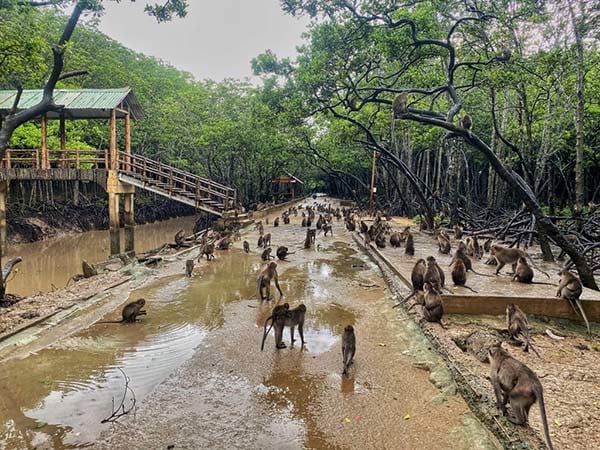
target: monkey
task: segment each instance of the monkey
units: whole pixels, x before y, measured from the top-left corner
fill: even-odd
[[[260,235],[257,242],[257,247],[259,247],[259,248],[263,246],[264,236],[262,235]]]
[[[454,235],[455,239],[459,240],[462,238],[463,232],[462,228],[458,225],[458,224],[454,226]]]
[[[353,326],[351,325],[347,325],[344,330],[342,338],[342,348],[343,370],[343,375],[348,375],[348,369],[353,363],[354,356],[356,351],[356,339]]]
[[[314,243],[315,242],[316,230],[307,229],[306,238],[304,244],[304,248],[309,250]]]
[[[146,311],[142,309],[145,305],[145,300],[142,298],[135,301],[129,303],[123,308],[122,313],[122,321],[106,321],[98,322],[95,324],[110,323],[131,323],[136,322],[138,315],[146,315]]]
[[[262,224],[262,221],[258,221],[255,223],[255,227],[254,230],[258,230]]]
[[[380,232],[375,238],[375,242],[378,248],[385,248],[386,244],[385,236],[383,232]]]
[[[285,308],[280,310],[271,316],[272,324],[271,326],[275,328],[275,333],[276,349],[282,349],[287,347],[283,341],[283,331],[286,326],[290,328],[290,337],[292,345],[295,341],[294,336],[294,329],[297,325],[301,341],[303,347],[305,343],[303,332],[303,327],[305,318],[306,308],[305,304],[301,304],[293,309]],[[263,338],[261,346],[261,352],[264,348],[264,343],[268,334],[266,327],[269,317],[265,322]]]
[[[319,217],[316,223],[316,226],[317,230],[321,230],[322,227],[325,221],[322,215],[319,215]]]
[[[530,407],[538,400],[539,404],[546,442],[549,449],[553,450],[549,432],[544,401],[542,384],[534,372],[525,365],[508,354],[500,345],[490,347],[488,352],[490,363],[490,377],[496,398],[496,406],[503,415],[507,416],[508,420],[517,425],[527,425]],[[512,413],[508,415],[506,404],[510,403]]]
[[[267,216],[265,219],[265,224],[267,224],[268,226],[269,222],[269,218]]]
[[[276,217],[273,224],[274,227],[278,227],[279,225],[279,217]]]
[[[405,92],[401,92],[394,98],[392,106],[393,106],[393,119],[401,118],[400,117],[408,112],[408,94]]]
[[[389,239],[391,247],[396,248],[402,247],[401,246],[401,244],[403,240],[401,234],[396,232],[391,234],[390,239]]]
[[[489,254],[493,240],[490,238],[486,240],[483,246],[484,252]]]
[[[490,253],[495,258],[498,263],[496,271],[496,275],[498,275],[501,269],[507,264],[511,264],[513,269],[513,274],[515,273],[517,264],[518,258],[522,257],[529,260],[536,269],[550,278],[548,274],[537,267],[529,255],[523,250],[516,248],[508,248],[497,245],[492,245]]]
[[[540,356],[532,344],[529,329],[529,322],[524,312],[515,304],[509,304],[506,309],[507,329],[512,339],[520,339],[524,345],[524,351],[528,352],[530,347],[538,357]]]
[[[424,284],[424,277],[427,269],[426,262],[423,258],[420,258],[415,264],[411,273],[412,293],[400,303],[399,303],[393,307],[397,307],[406,302],[420,291],[423,290]]]
[[[289,215],[286,214],[283,218],[284,225],[285,224],[290,224],[290,219]]]
[[[407,231],[406,237],[405,250],[405,254],[410,256],[414,256],[415,251],[414,244],[414,239],[412,233],[408,232]]]
[[[263,339],[261,345],[261,351],[265,350],[264,349],[264,343],[268,334],[276,321],[281,321],[281,320],[285,321],[285,317],[289,310],[289,304],[287,302],[281,305],[276,305],[273,309],[270,316],[265,320],[264,324],[263,335]],[[267,324],[271,319],[271,324],[267,331]]]
[[[445,233],[441,232],[439,232],[437,237],[438,241],[438,248],[440,253],[445,254],[450,254],[451,250],[451,246],[449,238]]]
[[[306,217],[303,217],[301,224],[302,227],[306,227],[307,221]]]
[[[306,226],[310,228],[312,224],[312,219],[310,215],[309,215],[306,221]]]
[[[346,223],[346,229],[351,232],[354,232],[356,229],[356,223],[352,220],[347,220]]]
[[[518,257],[517,264],[514,276],[513,277],[513,281],[517,281],[521,283],[528,284],[537,284],[544,285],[557,286],[553,283],[535,282],[533,281],[534,273],[527,261],[524,257]]]
[[[467,114],[465,114],[461,120],[461,126],[468,131],[471,129],[472,125],[472,121],[471,117]]]
[[[424,317],[427,322],[437,322],[443,327],[441,320],[444,314],[443,305],[440,295],[432,285],[430,282],[424,282],[424,294],[422,306],[423,306],[423,313]]]
[[[321,231],[323,231],[325,237],[328,233],[331,235],[333,235],[332,229],[332,225],[330,223],[326,223],[322,225]]]
[[[259,235],[262,236],[264,235],[264,227],[261,220],[260,222],[259,220],[257,228],[259,232]]]
[[[219,250],[226,250],[230,248],[233,244],[229,238],[227,236],[219,241],[218,246]]]
[[[429,283],[431,285],[432,289],[441,294],[443,289],[445,288],[445,276],[443,271],[433,256],[426,257],[427,265],[426,271],[423,279],[425,283]]]
[[[589,334],[591,332],[589,322],[581,304],[580,297],[583,291],[583,287],[581,282],[578,277],[571,273],[568,269],[564,268],[559,272],[560,280],[556,295],[556,296],[569,302],[575,313],[582,316],[586,324],[586,326]],[[578,307],[580,314],[578,312],[575,306]]]
[[[368,226],[365,222],[361,220],[360,225],[360,232],[364,234],[366,234],[368,231]]]
[[[464,242],[460,241],[456,249],[454,257],[451,263],[452,265],[456,259],[461,259],[465,266],[467,272],[470,271],[476,274],[481,276],[494,277],[493,275],[485,274],[478,272],[473,269],[471,260],[466,253],[466,246]]]
[[[264,261],[268,261],[275,258],[272,256],[271,255],[272,249],[269,247],[263,251],[261,255],[261,259]]]
[[[271,245],[271,235],[272,234],[268,233],[264,235],[262,245],[263,243],[263,248],[265,248]]]
[[[477,258],[477,259],[481,259],[482,255],[482,249],[479,243],[478,239],[476,235],[473,235],[470,242],[472,246],[473,256]]]
[[[194,261],[193,259],[189,259],[187,260],[186,261],[186,276],[188,277],[192,277],[192,275],[194,267]]]
[[[200,250],[200,254],[198,258],[198,263],[201,259],[203,255],[204,256],[205,255],[207,260],[210,260],[215,258],[214,253],[214,244],[205,243],[201,248]]]
[[[466,288],[475,293],[478,292],[466,285],[467,274],[467,270],[465,264],[461,258],[455,258],[453,261],[451,275],[453,282],[456,286],[460,286]]]
[[[296,253],[294,252],[289,252],[287,247],[283,246],[279,246],[277,250],[276,253],[278,259],[281,260],[286,260],[287,255]]]
[[[243,243],[243,248],[245,253],[249,253],[250,249],[250,245],[248,241],[244,240]]]
[[[267,300],[267,301],[271,300],[270,289],[271,284],[271,280],[274,280],[276,288],[277,288],[281,297],[283,297],[283,293],[279,285],[278,279],[277,268],[277,263],[271,261],[260,273],[257,279],[258,290],[261,301]],[[263,295],[263,291],[266,291],[266,296]]]

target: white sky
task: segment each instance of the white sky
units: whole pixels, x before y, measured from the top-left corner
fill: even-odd
[[[159,24],[143,12],[145,1],[137,0],[134,4],[127,1],[119,3],[105,1],[106,13],[100,20],[99,28],[103,32],[133,50],[159,58],[180,69],[190,72],[199,80],[208,78],[220,81],[225,78],[237,78],[252,77],[250,62],[252,58],[269,48],[280,57],[295,57],[296,46],[302,43],[301,35],[309,21],[305,19],[297,19],[283,13],[278,0],[191,0],[187,16],[182,19],[175,19],[171,22]],[[149,4],[157,0],[149,0]]]

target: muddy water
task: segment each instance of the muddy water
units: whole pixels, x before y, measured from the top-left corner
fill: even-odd
[[[98,448],[116,449],[157,448],[292,448],[381,448],[410,449],[431,448],[474,449],[495,449],[493,441],[469,412],[445,368],[415,324],[395,309],[377,269],[351,245],[349,235],[320,240],[320,251],[301,249],[303,229],[296,225],[272,230],[275,246],[284,243],[298,252],[279,266],[284,299],[292,304],[305,303],[308,309],[304,335],[307,346],[291,345],[288,331],[283,337],[289,348],[277,352],[271,335],[263,352],[259,350],[263,324],[272,306],[256,302],[255,281],[262,264],[256,250],[247,256],[238,249],[218,253],[215,262],[201,264],[194,279],[178,275],[163,277],[132,293],[131,298],[145,297],[149,314],[134,325],[100,324],[69,337],[25,359],[8,361],[0,367],[0,448],[78,448],[95,443]],[[112,427],[99,422],[111,413],[113,397],[118,403],[123,393],[124,381],[120,368],[127,374],[139,408]],[[348,379],[340,375],[340,337],[346,325],[353,324],[359,337],[356,362]],[[104,320],[118,318],[117,310]],[[256,243],[255,232],[246,238]],[[125,405],[132,404],[128,394]]]
[[[81,272],[81,263],[83,259],[93,263],[106,260],[109,254],[110,245],[108,230],[71,234],[55,238],[27,244],[10,245],[7,250],[8,257],[21,256],[24,261],[18,266],[18,271],[9,283],[9,291],[18,295],[25,296],[65,286],[69,279],[74,275]],[[154,223],[137,226],[135,237],[135,250],[141,253],[158,247],[167,242],[171,241],[178,230],[183,229],[190,235],[195,222],[195,216],[188,216]],[[124,233],[122,232],[122,248],[124,248]]]

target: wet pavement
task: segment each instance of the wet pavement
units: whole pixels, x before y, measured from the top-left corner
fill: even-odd
[[[480,449],[497,448],[493,440],[470,413],[442,360],[432,350],[418,327],[401,311],[392,309],[393,302],[378,269],[354,246],[350,234],[343,231],[343,222],[334,223],[334,237],[317,236],[318,249],[303,250],[304,231],[297,216],[290,225],[264,228],[273,234],[273,249],[282,244],[297,252],[278,265],[285,302],[307,305],[304,349],[297,343],[284,350],[276,350],[272,333],[261,353],[262,326],[273,305],[258,303],[255,278],[264,265],[256,248],[257,232],[245,234],[253,250],[248,256],[241,251],[239,241],[232,250],[218,252],[215,261],[200,263],[192,280],[179,275],[163,276],[130,294],[130,299],[146,298],[148,315],[133,325],[100,324],[74,334],[24,359],[7,361],[0,368],[0,448],[77,448],[96,443],[96,447],[109,449],[210,448],[301,448]],[[118,404],[125,386],[120,368],[128,375],[138,408],[111,426],[99,422],[111,413],[113,397]],[[356,361],[347,378],[341,376],[341,334],[348,323],[354,325],[357,337]],[[103,320],[119,319],[118,309]],[[173,263],[183,270],[186,258]],[[287,329],[283,340],[290,345]]]

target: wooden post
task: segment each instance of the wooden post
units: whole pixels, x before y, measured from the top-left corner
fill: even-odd
[[[112,109],[110,117],[110,128],[109,151],[109,162],[111,170],[117,170],[118,168],[117,150],[116,145],[116,110]]]
[[[8,185],[8,181],[0,181],[0,256],[4,256],[6,253],[6,198]]]
[[[134,251],[135,218],[134,217],[134,193],[125,193],[124,196],[124,208],[125,230],[125,252]]]
[[[119,194],[110,190],[109,190],[108,194],[109,212],[109,223],[110,245],[110,252],[111,256],[120,254],[120,229],[119,224]]]
[[[61,162],[58,166],[63,168],[67,166],[66,155],[66,133],[65,118],[63,113],[61,113],[60,118],[59,132],[60,134],[60,148],[61,152],[60,153]]]
[[[126,158],[126,164],[124,169],[127,171],[131,170],[130,164],[131,146],[131,123],[130,114],[126,112],[125,119],[125,151],[127,155]]]
[[[370,189],[370,202],[369,213],[372,217],[373,214],[374,200],[375,178],[376,168],[376,163],[377,153],[375,150],[373,151],[372,164],[371,182]]]
[[[43,115],[41,119],[41,169],[49,169],[49,160],[47,144],[47,116]]]

